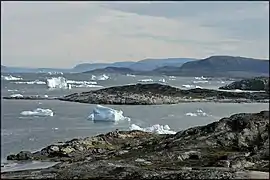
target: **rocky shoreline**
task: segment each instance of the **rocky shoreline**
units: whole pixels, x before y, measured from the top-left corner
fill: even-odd
[[[12,154],[7,157],[8,160],[14,160],[23,161],[27,160],[56,161],[60,163],[52,167],[45,169],[1,173],[1,178],[26,178],[81,179],[167,179],[184,179],[188,178],[205,179],[219,179],[248,178],[249,170],[269,172],[269,111],[263,111],[259,113],[241,113],[226,117],[207,125],[190,128],[179,132],[173,135],[162,135],[138,131],[116,131],[91,137],[80,139],[75,139],[65,142],[50,145],[34,153],[23,151],[17,154]]]
[[[232,83],[225,86],[220,87],[219,89],[228,90],[233,90],[238,89],[243,90],[260,91],[265,91],[269,93],[269,77],[256,77],[254,78],[249,79],[245,79],[238,81],[232,82]]]

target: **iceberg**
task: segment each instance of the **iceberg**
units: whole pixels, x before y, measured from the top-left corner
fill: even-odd
[[[182,87],[189,88],[203,88],[201,86],[187,85],[182,85]]]
[[[202,116],[206,117],[207,116],[211,116],[209,115],[201,110],[202,109],[199,109],[195,112],[191,112],[184,114],[187,116],[194,116],[192,117],[197,116]]]
[[[166,81],[164,78],[162,79],[160,79],[159,82],[165,83]]]
[[[136,75],[128,74],[125,75],[131,77],[136,77]]]
[[[203,76],[200,77],[195,77],[196,80],[206,80],[208,79]]]
[[[13,81],[24,80],[20,77],[16,77],[9,75],[10,76],[5,76],[1,75],[1,79],[9,81]]]
[[[167,125],[163,125],[165,126],[158,124],[156,124],[152,126],[144,128],[142,128],[139,126],[135,124],[132,124],[129,129],[132,130],[139,130],[141,131],[154,133],[161,134],[176,134],[176,132],[169,129],[171,128]]]
[[[71,80],[67,80],[67,83],[70,84],[77,84],[82,85],[80,84],[85,85],[97,85],[97,82],[89,81],[79,81]]]
[[[54,114],[52,110],[48,109],[36,108],[38,109],[36,109],[33,111],[25,111],[21,112],[21,115],[28,116],[53,116]]]
[[[99,105],[98,104],[94,110],[93,110],[92,114],[89,115],[88,119],[92,120],[93,121],[100,121],[115,122],[119,121],[124,120],[130,121],[130,118],[128,117],[123,116],[123,111],[119,110],[117,110],[107,107]]]
[[[72,86],[68,86],[66,79],[63,77],[54,77],[50,79],[47,79],[47,86],[50,88],[64,88],[66,89],[71,87]]]
[[[210,82],[206,80],[202,80],[200,81],[193,81],[194,84],[199,83],[206,83]]]
[[[100,76],[98,76],[92,75],[91,80],[101,80],[99,81],[104,80],[110,79],[108,78],[110,77],[104,74]]]
[[[32,81],[24,82],[23,81],[13,82],[16,84],[46,84],[46,82],[38,80],[34,80],[36,81]]]
[[[23,95],[19,94],[14,94],[10,95],[10,97],[23,97]]]
[[[137,81],[141,82],[153,82],[153,80],[151,79],[144,79],[140,80]]]

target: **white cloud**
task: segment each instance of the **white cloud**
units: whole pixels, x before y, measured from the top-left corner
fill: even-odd
[[[150,14],[143,14],[111,8],[103,3],[9,3],[7,2],[1,5],[1,29],[1,58],[4,65],[43,67],[69,67],[81,62],[106,62],[117,61],[138,60],[150,57],[156,58],[169,57],[190,57],[203,58],[215,54],[237,55],[264,58],[268,58],[269,48],[269,44],[268,39],[263,38],[251,39],[246,39],[235,36],[226,28],[209,23],[207,19],[215,23],[219,16],[222,17],[224,22],[229,20],[233,15],[238,14],[239,20],[245,20],[245,18],[262,18],[268,13],[259,11],[251,7],[228,14],[216,11],[211,20],[211,11],[199,16],[179,16],[170,18],[165,16],[154,16]],[[253,16],[247,13],[252,12]],[[262,10],[260,5],[258,10]],[[227,12],[231,8],[226,8]]]

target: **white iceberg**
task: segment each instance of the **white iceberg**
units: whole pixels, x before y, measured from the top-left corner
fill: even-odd
[[[25,81],[27,82],[24,81],[14,82],[16,84],[46,84],[46,82],[38,80],[34,80],[36,81],[27,81],[29,82]]]
[[[1,75],[1,79],[9,81],[13,81],[22,80],[22,78],[21,77],[17,77],[9,75],[10,76],[5,76]]]
[[[63,75],[63,72],[48,72],[49,75],[57,75],[58,74]]]
[[[136,75],[130,74],[126,74],[126,76],[132,77],[136,77]]]
[[[196,80],[206,80],[208,79],[203,76],[200,77],[195,77]]]
[[[25,111],[21,112],[21,115],[28,116],[53,116],[54,114],[52,110],[48,109],[36,108],[38,109],[36,109],[33,111]]]
[[[101,88],[105,86],[97,85],[85,84],[81,84],[79,85],[72,85],[72,87],[79,88]]]
[[[201,83],[208,83],[210,81],[205,80],[201,80],[199,81],[193,81],[194,84]]]
[[[100,76],[98,76],[92,75],[91,80],[99,80],[100,81],[109,79],[109,76],[108,76],[104,74]]]
[[[165,83],[166,81],[164,78],[162,79],[160,79],[159,82]]]
[[[189,89],[196,88],[203,88],[200,86],[195,85],[197,86],[194,85],[182,85],[182,87],[187,88],[191,88]]]
[[[140,80],[137,81],[141,82],[153,82],[153,80],[151,79],[144,79]]]
[[[66,79],[63,77],[53,77],[49,79],[47,79],[47,86],[50,88],[62,88],[66,89],[72,87],[68,85]]]
[[[10,97],[23,97],[23,95],[21,94],[14,94],[10,95]]]
[[[165,126],[158,124],[148,127],[144,128],[142,128],[139,126],[135,124],[133,124],[130,126],[130,130],[139,130],[141,131],[154,133],[161,134],[176,134],[176,132],[169,129],[171,128],[167,125],[163,125]]]
[[[86,85],[97,85],[97,82],[93,81],[79,81],[71,80],[67,80],[68,85],[69,84],[73,84]]]
[[[209,115],[201,110],[202,109],[199,109],[195,112],[191,112],[184,114],[187,116],[194,116],[192,117],[197,116],[204,116],[202,117],[211,116]]]
[[[89,115],[88,119],[94,121],[104,121],[115,122],[119,121],[124,120],[130,121],[130,118],[126,117],[123,115],[123,111],[119,110],[117,110],[107,107],[99,105],[98,104],[94,110],[93,110],[92,114]]]

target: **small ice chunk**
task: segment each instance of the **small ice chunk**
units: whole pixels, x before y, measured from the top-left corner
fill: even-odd
[[[101,80],[99,81],[104,80],[110,79],[108,78],[110,77],[104,74],[100,76],[98,76],[92,75],[91,80]]]
[[[167,81],[163,78],[158,81],[164,83]]]
[[[136,75],[128,74],[125,75],[131,77],[136,77]]]
[[[21,77],[17,77],[9,75],[10,76],[5,76],[1,75],[1,79],[9,81],[15,81],[22,80],[22,78]]]
[[[153,82],[153,80],[151,79],[144,79],[140,80],[137,81],[141,82]]]
[[[23,95],[21,94],[14,94],[10,95],[10,97],[23,97]]]
[[[167,125],[164,126],[162,125],[157,124],[149,127],[143,128],[135,124],[133,124],[130,126],[130,130],[139,130],[141,131],[154,133],[161,134],[175,134],[176,132],[169,129],[171,128]]]
[[[28,116],[53,116],[54,114],[52,110],[48,109],[36,108],[38,109],[36,109],[32,111],[25,111],[21,112],[21,115]]]
[[[123,116],[123,111],[119,110],[117,110],[107,107],[99,105],[98,104],[94,110],[93,110],[92,114],[89,115],[88,119],[92,120],[93,121],[105,121],[116,122],[122,120],[126,120],[130,121],[130,118]]]

